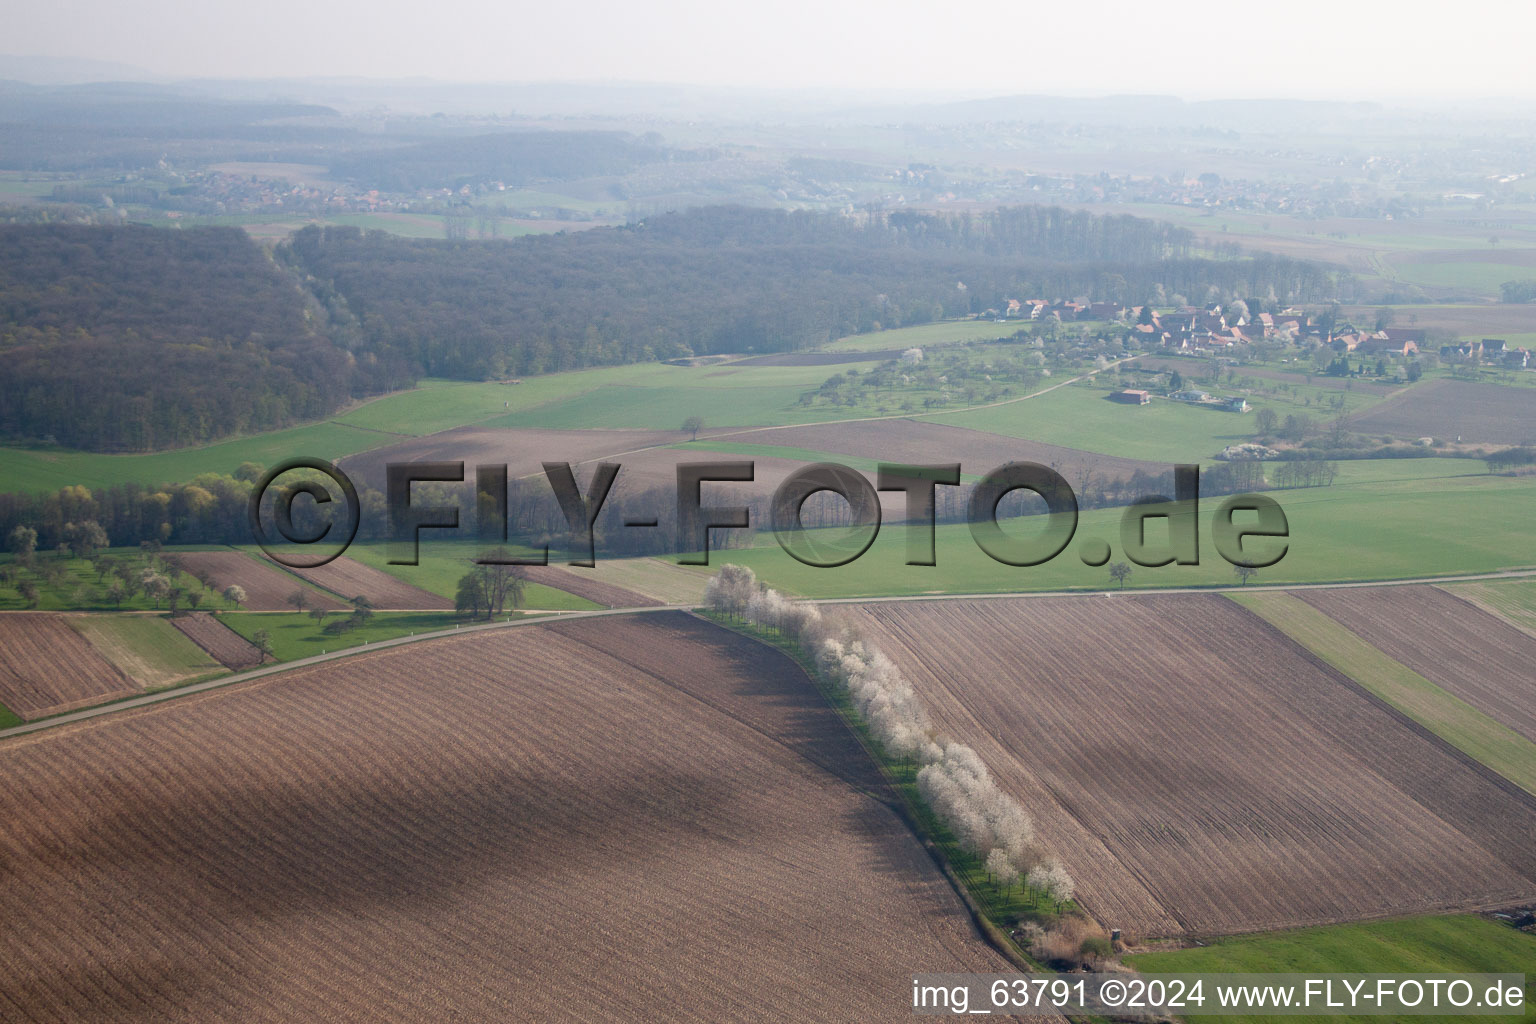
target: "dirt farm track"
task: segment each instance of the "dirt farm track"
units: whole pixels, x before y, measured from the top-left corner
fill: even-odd
[[[365,654],[0,743],[0,860],[8,878],[0,893],[0,1017],[8,1021],[207,1020],[907,1020],[908,972],[1003,970],[923,851],[897,817],[868,793],[880,785],[861,752],[791,661],[680,612],[494,630]]]
[[[1463,908],[1536,898],[1536,800],[1402,717],[1247,611],[1218,595],[1116,596],[1111,599],[1052,598],[843,606],[856,626],[901,666],[943,730],[971,745],[1035,818],[1040,835],[1073,870],[1083,902],[1102,923],[1141,935],[1214,934]]]

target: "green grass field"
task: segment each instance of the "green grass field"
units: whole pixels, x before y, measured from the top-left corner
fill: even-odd
[[[1285,509],[1290,529],[1289,552],[1275,567],[1259,570],[1255,584],[1353,581],[1472,573],[1536,565],[1536,545],[1527,526],[1536,514],[1536,479],[1472,475],[1428,479],[1411,476],[1268,492]],[[1074,540],[1063,553],[1044,565],[1021,568],[995,562],[976,546],[965,524],[941,524],[937,530],[937,567],[905,566],[905,525],[884,525],[872,547],[860,559],[839,568],[806,567],[781,550],[771,534],[760,535],[754,548],[713,552],[711,565],[732,562],[750,566],[771,585],[793,594],[817,598],[1112,588],[1106,569],[1084,566],[1077,554],[1085,538],[1108,540],[1117,560],[1124,556],[1120,538],[1122,509],[1083,511]],[[1235,586],[1234,569],[1214,550],[1210,521],[1222,499],[1202,498],[1200,519],[1201,565],[1134,568],[1129,587]],[[1025,538],[1038,535],[1040,521],[1027,518],[1006,522],[1005,531]],[[1156,521],[1149,528],[1149,540],[1159,536]]]
[[[220,620],[250,641],[258,630],[267,629],[272,636],[273,653],[277,661],[289,661],[320,654],[358,647],[411,634],[451,629],[459,622],[452,612],[375,612],[366,626],[338,636],[326,636],[321,627],[305,613],[226,613],[220,615]]]
[[[298,454],[334,459],[401,440],[477,423],[500,427],[572,428],[606,427],[678,430],[687,415],[702,415],[710,426],[789,424],[864,414],[856,408],[837,413],[797,405],[802,392],[815,388],[830,375],[827,367],[684,367],[644,364],[530,377],[515,385],[492,382],[424,381],[418,388],[369,401],[329,421],[191,448],[147,454],[112,455],[48,446],[0,446],[0,491],[50,491],[76,483],[93,489],[116,484],[185,482],[202,473],[231,474],[243,461],[270,465]]]
[[[227,670],[195,644],[166,618],[155,615],[100,614],[72,617],[68,622],[104,657],[147,690],[159,689],[222,674]]]
[[[1228,595],[1373,693],[1470,756],[1531,793],[1536,794],[1536,744],[1403,665],[1298,598],[1282,591]]]
[[[623,215],[623,203],[593,201],[557,193],[525,188],[510,188],[504,191],[487,193],[477,198],[477,202],[482,202],[488,205],[510,206],[520,208],[559,208],[590,213],[608,212]]]
[[[990,408],[948,413],[925,418],[942,423],[1123,457],[1165,462],[1203,462],[1228,445],[1254,441],[1254,413],[1238,414],[1160,399],[1142,407],[1108,401],[1109,388],[1082,384],[1059,388],[1030,399]],[[1310,389],[1302,388],[1303,395],[1315,398],[1312,406],[1276,397],[1251,397],[1254,409],[1271,407],[1282,420],[1289,414],[1310,416],[1320,430],[1337,415],[1333,410],[1322,408]],[[1346,393],[1346,409],[1353,414],[1380,400],[1357,393]]]
[[[648,363],[522,378],[519,384],[426,381],[418,389],[379,399],[338,418],[337,423],[418,436],[472,423],[493,427],[580,429],[600,427],[677,430],[686,416],[700,414],[710,426],[795,424],[828,417],[824,411],[797,406],[800,393],[817,387],[833,372],[826,367],[739,366],[728,364],[688,367]],[[873,362],[848,365],[867,369]]]
[[[1459,289],[1480,295],[1498,296],[1500,284],[1506,281],[1528,279],[1536,274],[1536,268],[1526,265],[1497,262],[1499,250],[1489,250],[1487,261],[1457,260],[1440,262],[1397,259],[1388,261],[1398,279],[1414,284]]]
[[[421,545],[419,565],[388,565],[389,547],[386,543],[359,543],[348,549],[347,555],[357,561],[390,574],[412,585],[450,599],[455,597],[458,581],[469,569],[469,561],[483,546],[473,542],[431,540],[424,537]],[[525,595],[521,607],[553,611],[575,611],[599,609],[604,606],[558,589],[535,583],[525,585]],[[557,558],[557,553],[551,552],[552,559]]]
[[[1128,956],[1129,964],[1145,974],[1227,973],[1524,973],[1527,977],[1525,1021],[1536,1021],[1536,937],[1475,915],[1419,917],[1223,938],[1203,947]],[[1278,1017],[1232,1016],[1208,1019],[1237,1022],[1325,1020],[1336,1024],[1367,1024],[1390,1019],[1377,1016]],[[1414,1016],[1412,1021],[1465,1021],[1466,1017]],[[1517,1019],[1510,1015],[1496,1018],[1505,1021]]]
[[[1009,336],[1029,325],[1029,321],[1015,319],[1002,323],[986,320],[952,320],[848,336],[837,340],[825,347],[830,351],[877,351],[915,347],[934,346],[963,341],[988,340]]]
[[[286,458],[305,454],[331,459],[401,440],[396,436],[330,421],[192,448],[146,454],[118,455],[94,453],[54,447],[0,447],[0,489],[9,492],[52,491],[75,483],[93,489],[130,482],[153,484],[188,481],[203,473],[230,474],[246,461],[269,465]]]

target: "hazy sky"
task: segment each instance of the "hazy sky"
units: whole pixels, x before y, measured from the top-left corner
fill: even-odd
[[[1052,0],[867,0],[778,0],[748,4],[694,0],[591,0],[535,4],[520,0],[271,0],[237,5],[213,0],[53,0],[8,4],[0,50],[22,55],[84,57],[129,63],[166,76],[269,77],[328,75],[431,78],[466,81],[620,80],[798,88],[890,88],[980,92],[1155,93],[1199,97],[1297,96],[1342,98],[1536,96],[1536,65],[1530,43],[1536,24],[1536,0],[1467,0],[1458,4],[1345,0]]]

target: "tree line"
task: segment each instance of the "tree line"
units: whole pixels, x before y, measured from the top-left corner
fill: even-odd
[[[792,601],[758,581],[751,569],[726,563],[705,587],[704,604],[709,610],[795,640],[822,680],[846,697],[886,758],[907,768],[916,767],[915,785],[922,800],[965,852],[980,862],[990,882],[1005,894],[1018,884],[1061,909],[1075,894],[1075,884],[1065,867],[1039,845],[1030,816],[1015,799],[999,788],[975,750],[944,735],[931,721],[921,699],[897,665],[850,627],[810,604]]]

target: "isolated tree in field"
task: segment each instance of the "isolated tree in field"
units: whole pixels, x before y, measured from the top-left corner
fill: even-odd
[[[158,611],[159,603],[169,595],[171,588],[169,581],[165,576],[153,570],[145,570],[141,577],[141,581],[145,594],[154,602],[154,606]]]
[[[322,624],[329,613],[328,610],[322,607],[311,608],[308,614],[317,624]]]
[[[1246,586],[1251,578],[1257,575],[1258,570],[1254,567],[1243,565],[1236,565],[1235,572],[1240,581],[1241,585]]]
[[[473,619],[478,618],[488,609],[489,602],[485,590],[483,577],[476,571],[472,570],[461,576],[457,584],[455,599],[455,612],[460,616]]]
[[[455,609],[459,614],[473,618],[483,616],[488,620],[494,615],[502,613],[508,605],[515,608],[523,602],[526,583],[526,571],[519,565],[497,564],[509,557],[504,549],[500,552],[481,556],[492,558],[491,562],[477,564],[459,580],[456,590]]]
[[[703,429],[705,425],[704,421],[701,417],[694,415],[686,418],[683,422],[681,429],[686,432],[690,432],[692,440],[696,440],[699,431]]]
[[[1132,568],[1127,562],[1113,562],[1109,567],[1109,574],[1112,580],[1119,583],[1121,589],[1124,589],[1127,581],[1132,574]]]
[[[115,580],[107,586],[105,593],[107,599],[113,603],[115,609],[120,607],[122,601],[126,596],[126,589],[123,583],[119,580]]]
[[[183,588],[177,587],[170,587],[167,592],[169,610],[172,617],[176,617],[184,594]]]
[[[38,605],[40,598],[39,590],[34,582],[29,579],[22,579],[17,586],[18,593],[28,608],[34,608]]]
[[[1175,392],[1183,389],[1184,381],[1181,373],[1174,371],[1170,374],[1169,381],[1169,390]]]
[[[248,599],[248,595],[244,588],[238,585],[232,584],[224,589],[222,593],[223,598],[229,605],[237,608],[244,604]]]
[[[1282,434],[1288,439],[1298,443],[1304,442],[1311,434],[1314,428],[1314,422],[1308,415],[1286,415],[1282,428]]]
[[[71,522],[66,524],[63,531],[64,543],[77,558],[92,559],[96,551],[109,546],[108,536],[102,527],[94,519],[81,522]]]
[[[354,609],[351,618],[359,625],[365,625],[373,615],[374,604],[365,595],[358,595],[349,600]]]
[[[1279,418],[1272,408],[1259,408],[1255,415],[1255,436],[1266,439],[1274,435],[1279,425]]]
[[[252,635],[251,642],[258,650],[260,658],[260,663],[264,664],[265,660],[273,654],[273,644],[270,631],[261,628]]]
[[[188,589],[185,593],[185,600],[187,605],[191,610],[195,611],[202,598],[202,592]]]
[[[294,591],[288,598],[288,603],[294,607],[297,612],[302,613],[308,605],[309,599],[308,594],[302,587]]]
[[[31,565],[35,555],[37,540],[37,533],[35,529],[22,525],[17,525],[9,534],[7,540],[7,546],[13,553],[18,563],[25,565]]]

